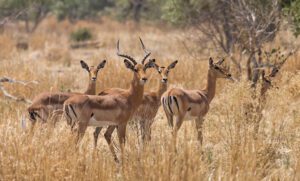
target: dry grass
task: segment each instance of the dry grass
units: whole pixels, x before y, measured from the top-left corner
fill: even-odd
[[[185,122],[179,133],[176,152],[171,135],[171,130],[167,125],[167,121],[161,110],[158,115],[153,127],[152,140],[143,150],[139,149],[135,131],[130,126],[127,131],[127,140],[123,164],[119,165],[114,162],[105,141],[102,136],[97,149],[93,149],[92,131],[90,127],[79,148],[75,149],[69,129],[63,120],[54,130],[51,126],[40,125],[33,134],[21,128],[21,117],[26,114],[26,105],[0,98],[0,180],[159,180],[283,180],[300,180],[300,174],[300,68],[299,55],[294,55],[288,61],[274,83],[278,88],[274,88],[269,91],[267,102],[257,139],[253,137],[253,123],[246,121],[244,114],[245,105],[252,102],[248,82],[231,83],[224,80],[219,81],[217,94],[205,119],[204,128],[204,143],[202,147],[197,143],[194,122]],[[87,73],[79,67],[79,60],[83,59],[91,64],[95,64],[106,58],[109,62],[99,75],[98,91],[112,87],[127,87],[131,78],[131,73],[123,66],[122,62],[115,54],[115,44],[119,37],[121,41],[121,51],[127,52],[136,57],[142,57],[143,53],[139,45],[137,37],[141,35],[145,43],[159,63],[165,65],[175,59],[179,59],[179,63],[170,76],[170,86],[178,86],[188,88],[202,88],[206,83],[207,61],[194,61],[181,43],[184,39],[180,30],[161,29],[151,26],[136,28],[130,24],[121,24],[104,20],[99,24],[80,22],[75,25],[71,25],[67,22],[56,23],[52,18],[43,23],[36,33],[28,37],[30,47],[28,51],[17,51],[14,46],[18,39],[14,34],[21,34],[17,29],[9,30],[0,35],[0,76],[8,76],[23,80],[38,80],[40,85],[32,85],[25,87],[21,85],[4,85],[14,95],[31,99],[41,91],[58,90],[65,91],[69,90],[82,92],[85,88],[87,80]],[[103,46],[96,50],[87,49],[77,50],[69,49],[68,34],[74,29],[83,26],[90,27]],[[153,69],[150,73],[151,81],[146,85],[146,90],[156,89],[156,73]],[[279,39],[275,45],[281,45]],[[206,55],[200,58],[207,59]]]

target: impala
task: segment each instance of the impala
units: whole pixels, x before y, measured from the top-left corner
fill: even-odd
[[[151,138],[151,125],[153,124],[154,120],[155,117],[161,104],[160,101],[162,94],[167,90],[168,76],[170,71],[175,67],[178,62],[177,60],[173,62],[167,67],[161,66],[155,64],[155,68],[158,72],[160,76],[160,78],[158,82],[158,86],[156,91],[148,92],[144,93],[143,98],[142,104],[138,107],[137,111],[134,113],[133,118],[134,122],[138,123],[141,130],[142,139],[143,141],[152,139]],[[98,136],[102,128],[101,127],[97,127],[94,133],[94,143],[96,147],[97,143]],[[109,91],[104,91],[99,94],[100,95],[108,94],[109,92],[110,91],[110,93],[115,93],[116,90],[109,90]]]
[[[74,93],[54,92],[43,92],[38,95],[34,98],[33,102],[28,108],[29,116],[32,123],[32,126],[34,126],[37,120],[39,118],[42,122],[46,122],[50,115],[57,116],[61,115],[63,112],[63,104],[68,98],[81,93]],[[94,95],[96,91],[96,82],[98,73],[100,69],[104,68],[105,64],[106,64],[106,60],[104,60],[100,63],[99,63],[97,67],[93,66],[89,66],[82,60],[81,59],[80,63],[83,69],[84,69],[88,72],[89,76],[89,82],[88,86],[86,90],[83,94],[85,94]],[[56,122],[55,120],[54,123]]]
[[[184,120],[189,119],[195,119],[198,135],[198,139],[202,145],[202,125],[204,120],[203,118],[207,113],[209,109],[209,105],[214,97],[216,88],[216,82],[218,78],[224,78],[233,80],[230,73],[226,69],[221,67],[221,65],[224,61],[224,59],[214,64],[212,57],[209,60],[209,66],[207,78],[207,84],[205,89],[201,90],[189,90],[178,88],[173,88],[165,92],[162,97],[161,100],[169,125],[173,128],[173,115],[176,119],[175,125],[173,129],[173,133],[176,139],[177,132],[180,128]]]
[[[286,61],[288,57],[287,56],[284,60],[277,64],[273,65],[271,70],[270,74],[266,76],[265,74],[265,70],[263,69],[261,73],[261,80],[262,78],[261,85],[260,94],[258,98],[258,103],[259,103],[254,109],[254,105],[250,104],[251,105],[247,105],[247,110],[251,110],[254,111],[254,114],[247,114],[246,112],[246,120],[251,120],[251,119],[255,121],[254,130],[254,137],[256,140],[258,134],[260,121],[262,120],[263,114],[263,109],[265,108],[266,102],[266,94],[268,90],[272,87],[273,87],[272,83],[272,79],[275,78],[278,73]]]
[[[129,89],[119,92],[121,93],[108,94],[100,96],[83,95],[79,95],[69,98],[64,104],[64,108],[66,119],[72,130],[77,132],[76,139],[76,144],[80,141],[84,134],[88,126],[94,126],[98,127],[109,126],[104,136],[114,157],[115,161],[118,161],[114,148],[111,141],[111,135],[116,127],[122,153],[125,143],[125,138],[127,122],[131,118],[135,111],[142,102],[144,90],[144,85],[147,81],[146,70],[149,68],[154,67],[154,60],[149,60],[146,64],[145,61],[150,54],[149,52],[139,64],[135,59],[127,55],[119,53],[119,40],[117,46],[117,55],[125,58],[124,63],[127,68],[132,71],[133,77]]]

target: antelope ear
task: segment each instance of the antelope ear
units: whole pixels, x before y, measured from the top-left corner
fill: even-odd
[[[211,56],[209,59],[209,66],[212,67],[213,67],[213,60]]]
[[[177,60],[173,62],[168,66],[168,69],[172,69],[175,68],[175,67],[178,62],[178,60]]]
[[[82,68],[87,70],[89,73],[89,67],[86,62],[85,63],[82,59],[80,62]]]
[[[126,68],[130,69],[134,71],[134,66],[129,60],[125,59],[124,58],[124,63],[126,67]]]
[[[154,68],[160,73],[161,73],[160,67],[155,63],[154,64]]]
[[[106,64],[106,60],[103,60],[97,67],[98,70],[102,68],[104,68],[105,64]]]

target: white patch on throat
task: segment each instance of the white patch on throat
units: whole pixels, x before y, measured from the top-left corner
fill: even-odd
[[[141,80],[139,82],[140,85],[144,85],[146,82],[147,81]]]

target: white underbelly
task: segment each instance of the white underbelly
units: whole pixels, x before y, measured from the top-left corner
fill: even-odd
[[[106,121],[97,121],[93,116],[89,121],[88,126],[100,127],[111,126],[115,126],[118,125],[114,122]]]

